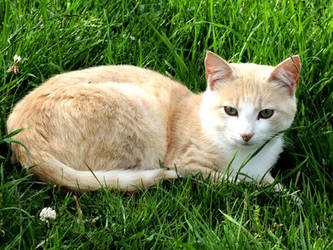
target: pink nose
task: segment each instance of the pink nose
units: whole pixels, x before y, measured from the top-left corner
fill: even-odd
[[[245,142],[247,142],[252,138],[254,134],[253,133],[251,134],[241,134],[241,136]]]

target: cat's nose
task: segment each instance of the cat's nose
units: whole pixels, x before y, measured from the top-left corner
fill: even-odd
[[[250,134],[241,134],[241,136],[245,142],[247,142],[252,138],[254,134],[252,133]]]

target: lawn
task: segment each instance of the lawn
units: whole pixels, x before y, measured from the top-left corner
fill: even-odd
[[[333,249],[333,78],[333,4],[331,0],[277,1],[255,0],[244,1],[238,0],[213,1],[195,0],[170,1],[158,0],[132,1],[120,0],[106,1],[60,0],[38,1],[0,0],[0,215],[0,249],[52,248],[105,249],[111,248],[142,249],[153,248],[168,249]],[[292,55],[299,54],[302,62],[301,77],[297,91],[298,111],[292,127],[286,132],[287,146],[273,170],[274,175],[292,192],[296,192],[305,204],[299,206],[285,193],[274,193],[269,188],[247,183],[238,184],[225,182],[213,185],[198,175],[165,182],[154,187],[130,194],[107,190],[91,193],[66,193],[50,184],[41,182],[35,177],[27,174],[19,165],[10,163],[9,139],[6,134],[6,120],[11,109],[24,95],[53,75],[64,72],[97,65],[118,64],[130,64],[153,69],[183,83],[196,93],[205,90],[205,82],[203,61],[206,50],[215,52],[230,62],[250,62],[275,65]],[[57,218],[47,223],[40,220],[39,214],[44,207],[51,207],[57,212]],[[22,57],[17,74],[9,70],[13,65],[14,54]]]

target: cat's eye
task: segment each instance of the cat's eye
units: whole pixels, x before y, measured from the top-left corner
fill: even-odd
[[[238,114],[237,108],[236,110],[235,108],[228,106],[224,106],[224,109],[225,113],[231,116],[237,116]]]
[[[274,111],[275,110],[269,109],[266,109],[262,110],[259,112],[258,119],[267,119],[271,117],[273,115]]]

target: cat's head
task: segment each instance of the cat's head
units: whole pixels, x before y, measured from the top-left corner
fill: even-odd
[[[291,124],[294,118],[296,111],[296,102],[295,93],[299,77],[299,71],[301,67],[299,56],[294,56],[287,59],[275,67],[262,65],[250,64],[238,64],[228,63],[217,55],[211,52],[207,52],[205,60],[205,64],[207,84],[207,89],[203,95],[203,99],[200,111],[200,116],[203,127],[214,139],[217,143],[222,145],[226,143],[238,147],[258,147],[278,133],[288,128]]]

